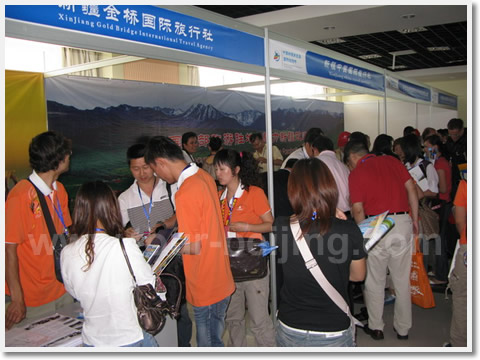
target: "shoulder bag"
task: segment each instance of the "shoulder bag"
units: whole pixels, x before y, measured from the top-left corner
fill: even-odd
[[[335,289],[324,275],[317,262],[313,256],[303,235],[298,221],[290,222],[290,226],[295,239],[296,239],[295,243],[299,249],[302,256],[305,262],[305,266],[309,270],[320,286],[335,304],[350,318],[353,329],[353,337],[355,341],[355,325],[362,327],[364,325],[351,314],[349,306],[339,292]]]
[[[258,245],[264,240],[253,238],[227,238],[227,242],[231,271],[235,282],[240,282],[258,279],[265,277],[268,273],[267,257],[263,257],[262,249]]]
[[[38,188],[29,178],[28,180],[35,188],[41,206],[43,215],[49,232],[53,248],[54,264],[56,279],[63,284],[63,280],[61,272],[60,259],[60,255],[63,248],[67,245],[68,241],[67,235],[65,233],[57,234],[48,206],[45,199],[45,195]]]
[[[163,328],[165,324],[167,314],[174,318],[178,318],[181,298],[182,286],[180,280],[175,276],[171,274],[162,274],[159,276],[170,276],[176,279],[179,284],[179,292],[176,303],[172,305],[160,298],[151,284],[138,285],[126,251],[123,242],[122,238],[119,238],[121,248],[130,272],[133,278],[135,285],[133,292],[134,301],[137,309],[137,317],[141,328],[152,335],[158,334]]]

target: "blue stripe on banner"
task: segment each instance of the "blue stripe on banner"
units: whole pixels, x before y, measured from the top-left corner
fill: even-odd
[[[264,38],[250,34],[155,6],[141,5],[5,5],[5,17],[8,18],[73,30],[155,45],[256,65],[264,67]]]
[[[457,97],[448,95],[441,93],[439,93],[438,96],[438,103],[444,105],[450,106],[454,108],[457,108]]]
[[[431,93],[430,89],[413,84],[402,80],[398,80],[398,91],[407,95],[411,97],[429,102],[431,101]]]
[[[380,91],[385,91],[384,74],[379,73],[350,64],[325,56],[308,51],[307,50],[306,59],[307,74],[348,83]]]

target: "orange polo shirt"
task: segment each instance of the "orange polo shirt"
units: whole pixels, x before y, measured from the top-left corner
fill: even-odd
[[[186,178],[181,185],[175,196],[178,231],[187,234],[190,243],[201,241],[201,252],[195,255],[182,254],[183,259],[186,283],[186,297],[188,302],[197,307],[212,305],[222,300],[234,292],[235,286],[231,272],[223,225],[221,219],[221,212],[215,183],[212,177],[201,168],[196,173]]]
[[[463,207],[467,210],[467,183],[465,180],[461,180],[459,184],[456,195],[455,194],[454,205],[456,206]],[[467,244],[467,238],[466,227],[465,227],[460,235],[460,244],[463,245]]]
[[[235,201],[230,222],[244,222],[250,224],[260,224],[264,221],[260,217],[271,210],[268,200],[263,190],[256,186],[250,186],[248,191],[244,189],[242,196]],[[222,212],[223,216],[223,224],[226,224],[229,214],[228,199],[226,199],[221,201]],[[262,234],[255,232],[237,232],[237,237],[244,237],[262,239]],[[218,194],[222,195],[223,191]]]
[[[61,297],[66,292],[63,284],[56,280],[52,244],[48,229],[42,213],[41,206],[35,189],[29,181],[23,179],[14,187],[8,195],[5,212],[5,243],[11,243],[18,244],[17,251],[18,257],[20,282],[24,293],[24,300],[27,307],[34,307],[44,305]],[[72,222],[68,208],[68,196],[62,184],[56,181],[57,189],[54,193],[55,206],[58,197],[66,226],[70,226]],[[49,208],[57,233],[63,233],[63,226],[53,207],[52,202],[48,196],[45,196],[46,202]],[[11,294],[6,283],[5,293],[9,295]]]

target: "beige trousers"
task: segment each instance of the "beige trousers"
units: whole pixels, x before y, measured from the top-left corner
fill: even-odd
[[[230,304],[227,309],[225,323],[229,333],[228,346],[243,347],[247,347],[246,332],[246,325],[245,318],[247,305],[250,321],[250,328],[259,347],[272,347],[276,346],[275,337],[275,333],[271,317],[268,312],[269,290],[269,284],[270,278],[268,275],[261,279],[235,283],[236,289],[231,298]]]
[[[395,225],[389,233],[372,248],[367,257],[367,273],[365,283],[364,296],[369,318],[368,323],[369,328],[376,330],[383,330],[385,325],[383,321],[384,299],[384,291],[386,284],[386,280],[387,268],[390,273],[391,282],[395,291],[396,298],[394,306],[394,315],[393,326],[399,335],[407,335],[412,325],[412,311],[410,287],[410,276],[412,253],[412,220],[408,214],[402,215],[393,215],[392,217],[395,221]]]
[[[456,255],[455,262],[455,266],[449,278],[449,286],[452,291],[452,317],[450,331],[450,341],[453,347],[467,347],[467,267],[464,262],[464,255],[467,250],[467,245],[461,245]]]

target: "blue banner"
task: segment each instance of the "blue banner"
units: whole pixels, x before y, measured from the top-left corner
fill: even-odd
[[[264,66],[264,39],[260,37],[210,22],[154,6],[142,5],[5,5],[5,17],[34,23],[139,42],[171,48],[260,66]]]
[[[402,80],[398,80],[398,91],[411,97],[429,102],[431,101],[431,94],[430,89],[410,83],[407,82]]]
[[[441,93],[439,93],[438,96],[438,104],[444,105],[452,107],[456,109],[457,107],[457,97]]]
[[[340,61],[332,58],[307,51],[306,58],[306,66],[308,74],[325,78],[339,81],[380,91],[385,91],[384,75],[367,69]]]

